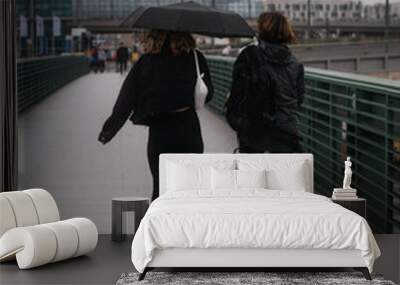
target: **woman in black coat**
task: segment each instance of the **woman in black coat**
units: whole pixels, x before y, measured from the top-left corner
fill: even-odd
[[[234,65],[232,88],[230,97],[227,104],[228,108],[227,118],[231,125],[237,132],[239,143],[239,151],[245,153],[261,153],[267,151],[273,153],[298,153],[303,151],[299,141],[299,136],[297,124],[297,113],[304,99],[304,69],[302,64],[298,62],[286,44],[295,42],[295,36],[287,19],[279,13],[264,12],[260,15],[258,20],[259,44],[246,47],[239,55]]]
[[[189,34],[158,31],[152,31],[147,34],[143,43],[145,52],[131,70],[123,84],[111,115],[105,122],[98,140],[104,144],[110,141],[122,127],[129,117],[134,124],[149,126],[149,135],[147,148],[148,160],[153,179],[153,190],[152,201],[159,196],[159,154],[164,153],[202,153],[204,148],[198,116],[195,110],[194,90],[197,77],[194,56],[194,51],[198,55],[200,70],[204,75],[203,79],[208,88],[207,102],[211,100],[213,93],[213,88],[206,60],[202,53],[196,51],[194,38]]]

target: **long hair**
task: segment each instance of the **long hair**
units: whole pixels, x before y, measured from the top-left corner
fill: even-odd
[[[265,12],[259,15],[258,22],[258,27],[259,37],[263,40],[267,42],[277,43],[282,44],[287,44],[296,43],[297,41],[296,37],[291,25],[286,17],[280,13],[276,12]]]
[[[171,54],[175,55],[183,53],[188,53],[192,50],[196,48],[196,44],[195,40],[191,34],[182,32],[169,32],[157,30],[152,30],[145,35],[142,41],[142,45],[145,53],[164,53]]]

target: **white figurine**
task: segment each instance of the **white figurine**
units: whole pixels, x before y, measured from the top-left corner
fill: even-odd
[[[351,165],[352,167],[352,162],[350,161],[350,157],[347,157],[347,160],[344,162],[345,164],[344,178],[343,183],[343,189],[352,189],[351,186],[352,172]]]

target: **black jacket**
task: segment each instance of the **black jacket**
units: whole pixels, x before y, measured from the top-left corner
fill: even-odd
[[[156,120],[158,115],[186,107],[194,108],[194,89],[197,76],[196,72],[193,52],[173,56],[161,53],[146,54],[142,55],[138,61],[130,71],[123,84],[111,115],[106,121],[100,134],[99,140],[105,143],[112,139],[124,124],[129,117],[134,124],[150,125],[152,120]],[[213,95],[213,88],[207,63],[205,58],[201,52],[197,52],[199,61],[200,71],[205,74],[203,78],[208,88],[208,95],[205,102],[210,102]]]
[[[129,58],[129,51],[127,47],[123,46],[122,46],[117,49],[116,57],[117,61],[127,61]]]
[[[304,69],[302,64],[298,62],[286,45],[269,43],[260,40],[258,47],[250,46],[244,49],[238,57],[234,65],[233,80],[237,78],[248,63],[248,58],[255,58],[250,53],[258,52],[257,61],[257,65],[265,67],[261,76],[267,87],[265,96],[269,97],[267,101],[274,103],[273,110],[275,126],[272,131],[279,132],[283,132],[296,136],[298,135],[297,126],[297,113],[304,99],[305,90],[304,85]]]

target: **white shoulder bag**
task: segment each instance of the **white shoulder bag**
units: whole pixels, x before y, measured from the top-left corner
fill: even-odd
[[[208,94],[208,88],[203,79],[204,73],[200,74],[200,70],[198,60],[197,50],[193,50],[195,61],[196,69],[196,73],[197,77],[195,86],[194,95],[195,105],[195,109],[200,109],[204,107],[206,98]]]

